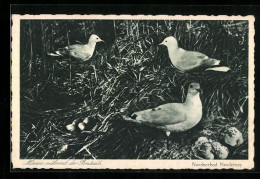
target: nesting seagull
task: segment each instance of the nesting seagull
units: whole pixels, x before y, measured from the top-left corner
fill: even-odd
[[[64,56],[68,55],[77,59],[79,59],[85,61],[89,60],[92,56],[94,52],[95,48],[97,42],[104,42],[104,41],[100,39],[97,35],[93,34],[92,34],[89,39],[88,43],[84,45],[80,44],[78,44],[67,46],[56,51],[54,52],[56,53],[48,53],[48,55],[53,56]]]
[[[195,70],[201,68],[203,68],[207,70],[226,72],[230,70],[230,68],[225,66],[219,66],[221,65],[221,61],[216,59],[210,58],[206,55],[198,52],[192,51],[188,51],[181,48],[179,48],[177,40],[172,36],[168,36],[170,37],[165,38],[162,43],[158,44],[160,45],[164,45],[167,47],[170,60],[175,67],[182,71],[188,71]],[[212,67],[214,68],[209,68]]]
[[[200,85],[197,83],[191,83],[188,88],[188,91],[186,99],[184,103],[170,103],[158,106],[158,107],[137,112],[133,113],[130,117],[123,116],[125,120],[146,124],[153,127],[160,129],[166,132],[166,135],[169,136],[171,132],[181,132],[190,129],[196,125],[201,120],[202,116],[202,103],[200,97]]]

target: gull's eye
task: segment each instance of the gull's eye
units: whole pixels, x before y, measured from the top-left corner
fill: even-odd
[[[190,87],[191,88],[195,87],[191,84]]]
[[[167,42],[166,40],[165,42]]]
[[[98,38],[95,39],[98,40]]]

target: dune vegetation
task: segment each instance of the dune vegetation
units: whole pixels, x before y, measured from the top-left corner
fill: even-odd
[[[21,65],[21,103],[20,150],[21,158],[32,159],[65,159],[69,158],[84,159],[197,159],[191,147],[201,135],[221,142],[221,133],[230,126],[234,126],[241,131],[245,140],[243,144],[236,148],[230,148],[229,159],[248,159],[248,21],[220,21],[134,20],[22,20],[21,25],[20,57]],[[190,82],[197,82],[201,84],[202,93],[201,98],[203,106],[203,117],[199,124],[186,132],[170,134],[169,147],[167,150],[165,132],[147,126],[124,121],[121,115],[128,115],[136,111],[152,108],[162,104],[174,102],[184,102],[187,92],[187,88]],[[232,70],[226,73],[207,71],[184,73],[175,68],[171,63],[166,48],[157,45],[170,34],[179,40],[179,46],[187,50],[199,51],[209,56],[226,62]],[[91,34],[97,34],[106,43],[98,43],[91,59],[84,64],[71,58],[47,56],[47,53],[70,44],[86,44]],[[77,128],[74,132],[67,131],[66,126],[75,120],[81,122],[87,117],[89,121],[86,131],[82,131]]]

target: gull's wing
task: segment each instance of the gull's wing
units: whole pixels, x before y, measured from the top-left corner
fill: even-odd
[[[57,49],[56,53],[62,55],[69,55],[69,54],[73,56],[71,53],[71,51],[80,51],[82,47],[81,48],[82,45],[75,44],[75,45],[68,46],[61,48]]]
[[[182,55],[182,58],[186,58],[201,59],[207,59],[208,57],[208,56],[202,53],[194,51],[189,51],[185,50]]]
[[[80,44],[73,44],[75,45],[66,46],[65,48],[68,50],[82,50],[84,47],[84,45]]]
[[[81,59],[84,60],[84,61],[89,59],[90,57],[91,59],[91,55],[90,54],[83,51],[70,51],[70,55],[74,57],[75,58]]]
[[[203,65],[203,61],[209,59],[207,55],[198,52],[192,51],[190,51],[182,50],[180,56],[179,55],[179,60],[177,61],[177,65],[180,69],[185,71],[187,70],[191,70],[199,67]]]
[[[186,112],[187,112],[184,107],[183,104],[179,103],[168,103],[170,104],[165,104],[152,109],[148,109],[143,111],[136,112],[132,115],[136,116],[136,120],[139,121],[150,124],[159,125],[164,125],[175,124],[184,121],[186,118]]]
[[[67,49],[67,54],[71,55],[72,57],[84,60],[88,60],[92,55],[88,52],[88,48],[87,50],[85,45],[78,44],[74,44],[76,45],[73,45],[65,47],[66,51]]]

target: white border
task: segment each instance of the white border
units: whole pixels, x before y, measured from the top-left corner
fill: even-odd
[[[127,15],[22,15],[14,14],[12,17],[12,45],[11,43],[12,51],[11,58],[12,56],[11,76],[12,98],[11,103],[12,111],[11,128],[12,126],[11,137],[12,142],[11,161],[14,169],[18,168],[23,169],[27,168],[48,169],[125,169],[234,169],[238,170],[245,169],[250,169],[254,168],[254,114],[255,116],[254,107],[254,99],[255,95],[254,90],[254,47],[255,49],[254,38],[255,33],[254,24],[255,19],[254,16],[228,16],[224,15],[216,16],[207,16],[203,15],[191,16],[187,16],[175,15],[177,16],[159,15],[155,16],[149,15],[133,15],[135,16]],[[249,160],[59,160],[40,159],[34,160],[20,159],[20,82],[20,19],[101,19],[110,19],[123,20],[127,19],[146,20],[223,20],[249,20],[249,77],[249,116],[248,118],[249,126],[248,132]],[[214,164],[217,163],[217,167],[211,167],[193,166],[194,163]],[[230,164],[241,164],[241,166],[220,166],[221,163]],[[93,162],[100,163],[100,165],[93,165]],[[29,165],[30,162],[34,162],[34,165]],[[74,165],[68,165],[74,162]]]

